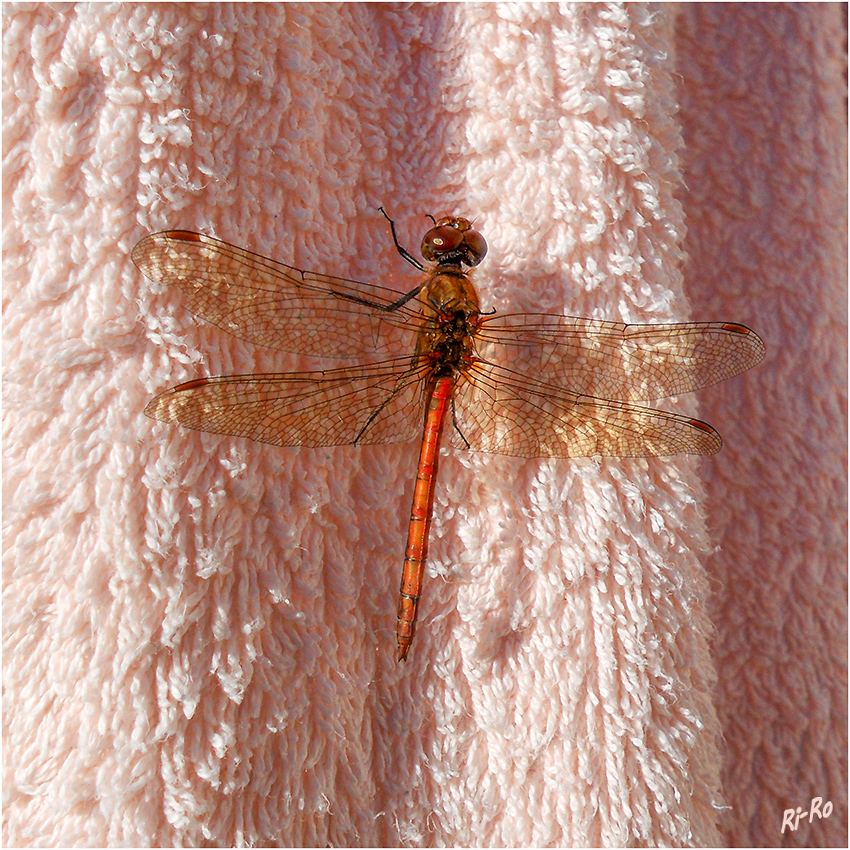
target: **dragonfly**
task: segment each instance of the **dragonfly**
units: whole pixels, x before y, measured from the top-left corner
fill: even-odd
[[[296,268],[200,233],[176,229],[148,235],[133,248],[132,259],[145,277],[179,291],[190,312],[247,342],[303,355],[359,361],[327,370],[206,377],[182,383],[153,398],[143,411],[150,418],[208,432],[245,438],[278,446],[328,446],[402,443],[419,436],[420,447],[396,617],[397,659],[406,660],[414,637],[426,562],[440,447],[444,437],[452,447],[519,457],[636,457],[715,454],[723,445],[719,434],[706,422],[641,404],[704,388],[748,370],[762,360],[766,348],[757,334],[738,322],[632,324],[560,315],[483,311],[471,274],[488,253],[487,241],[468,218],[453,216],[433,219],[421,242],[422,263],[399,243],[394,222],[381,207],[398,254],[422,274],[417,284],[405,294],[377,285]]]

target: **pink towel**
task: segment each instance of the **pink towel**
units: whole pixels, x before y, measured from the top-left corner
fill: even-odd
[[[677,21],[670,6],[422,4],[4,7],[4,843],[19,845],[542,845],[843,844],[846,840],[846,200],[842,11],[837,5],[684,7]],[[491,249],[475,278],[485,307],[633,321],[734,320],[755,327],[769,351],[760,369],[696,396],[658,405],[709,420],[727,437],[716,458],[523,460],[448,450],[442,456],[420,626],[407,663],[395,663],[394,612],[418,446],[286,450],[150,422],[140,412],[153,394],[194,376],[339,366],[254,347],[195,320],[177,298],[141,277],[128,254],[146,232],[177,227],[207,232],[292,264],[405,290],[418,280],[396,255],[378,206],[397,219],[401,241],[415,251],[430,212],[474,216]],[[784,812],[821,797],[820,813],[781,833]]]

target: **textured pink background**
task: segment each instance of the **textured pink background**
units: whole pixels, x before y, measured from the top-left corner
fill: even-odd
[[[246,6],[4,7],[4,841],[10,845],[565,845],[676,844],[843,845],[846,837],[846,137],[842,7],[730,5],[666,7],[472,5]],[[144,233],[170,226],[202,230],[292,263],[398,287],[411,286],[376,208],[385,205],[411,248],[419,244],[426,212],[473,215],[491,247],[477,278],[484,306],[640,321],[733,319],[755,327],[769,346],[765,363],[752,373],[665,407],[699,414],[727,437],[715,459],[524,461],[451,451],[443,456],[419,635],[406,665],[394,663],[394,613],[416,446],[283,450],[154,424],[140,414],[152,394],[191,376],[325,365],[248,346],[198,322],[133,268],[128,252]],[[782,810],[830,798],[834,815],[781,836]]]

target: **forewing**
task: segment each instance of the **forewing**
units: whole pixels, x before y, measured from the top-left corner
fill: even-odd
[[[622,401],[651,401],[703,388],[743,372],[759,363],[764,355],[764,344],[757,334],[745,326],[731,322],[633,325],[572,317],[531,314],[508,314],[484,320],[476,338],[476,349],[482,359],[516,370],[539,381],[577,394]]]
[[[401,295],[386,288],[297,269],[204,235],[186,231],[166,231],[147,236],[134,247],[131,259],[148,279],[181,289],[187,308],[201,318],[238,337],[260,345],[301,354],[325,357],[363,357],[379,352],[384,356],[395,357],[414,349],[421,320],[417,312],[406,307],[386,311]]]
[[[454,428],[449,428],[452,446],[521,457],[582,457],[595,455],[617,457],[663,456],[679,454],[713,454],[720,450],[722,442],[718,432],[699,420],[623,402],[592,397],[541,384],[494,364],[478,362],[459,377],[454,396]]]
[[[422,427],[422,383],[420,374],[410,370],[410,357],[384,363],[325,371],[216,377],[183,383],[154,398],[145,409],[145,414],[160,421],[176,423],[198,430],[246,438],[279,446],[326,446],[401,442],[410,439]]]

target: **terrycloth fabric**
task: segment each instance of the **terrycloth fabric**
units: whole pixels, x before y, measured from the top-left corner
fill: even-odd
[[[684,82],[682,97],[684,200],[688,227],[685,285],[695,316],[732,315],[758,329],[768,346],[764,365],[743,378],[704,392],[702,412],[713,422],[723,411],[726,446],[707,477],[707,522],[719,549],[708,563],[714,594],[711,614],[718,634],[713,646],[718,675],[716,704],[723,728],[723,786],[728,808],[721,821],[725,841],[736,846],[844,846],[847,842],[847,370],[846,21],[838,4],[684,4],[677,25],[677,66]],[[833,804],[830,817],[799,820],[795,832],[781,830],[785,811],[810,812],[816,798]]]
[[[677,29],[668,7],[465,5],[4,7],[4,841],[9,845],[533,845],[705,844],[732,843],[841,843],[844,825],[845,491],[844,159],[837,7],[685,9]],[[431,212],[474,215],[491,248],[476,278],[485,307],[640,321],[731,319],[757,328],[770,351],[762,368],[696,398],[659,405],[702,415],[728,437],[715,459],[528,461],[450,451],[442,456],[420,628],[408,662],[395,664],[394,614],[417,446],[286,450],[154,424],[140,413],[150,396],[180,381],[209,374],[320,368],[328,363],[255,348],[194,320],[175,297],[141,278],[128,254],[146,231],[179,227],[200,230],[301,266],[408,289],[417,280],[396,256],[378,205],[397,219],[402,242],[414,250]],[[833,817],[782,838],[782,811],[822,794],[835,803]],[[719,681],[708,649],[716,616]],[[685,282],[680,265],[686,223],[691,226]],[[684,82],[682,125],[675,115],[677,83]],[[684,126],[685,192],[678,162]]]

